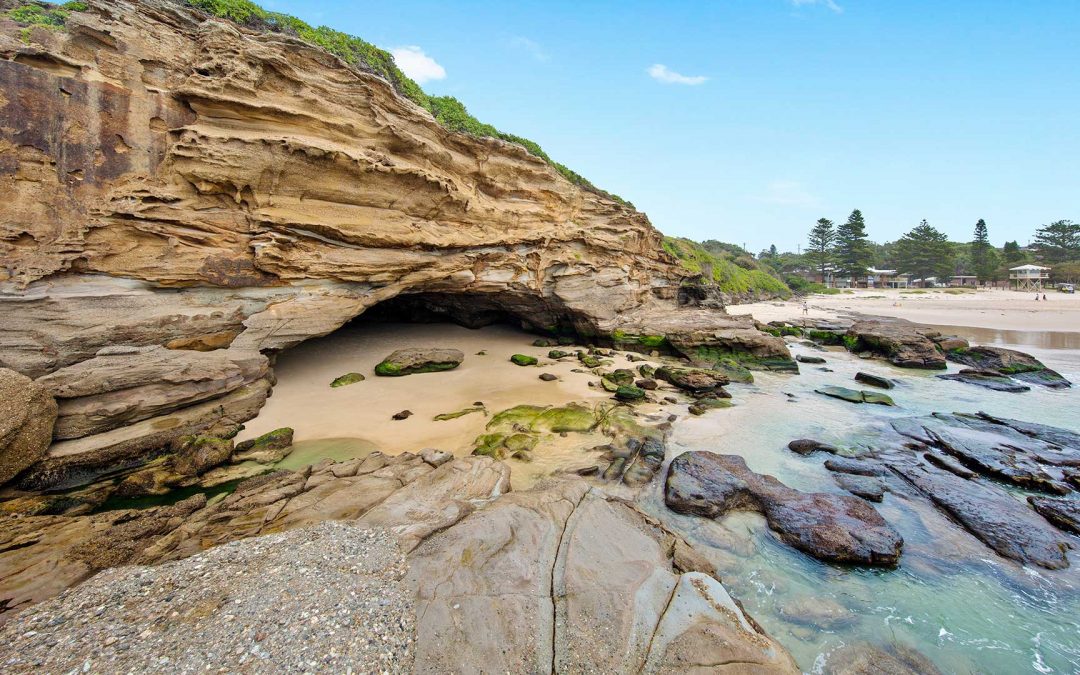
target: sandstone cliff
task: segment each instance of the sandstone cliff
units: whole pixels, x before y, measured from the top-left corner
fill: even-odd
[[[380,78],[353,68],[326,52],[287,35],[251,32],[201,14],[174,0],[89,0],[86,11],[73,11],[62,29],[27,27],[0,15],[0,244],[0,365],[42,381],[60,402],[54,446],[24,481],[26,488],[74,484],[104,464],[132,461],[183,433],[218,425],[234,425],[256,414],[271,386],[270,354],[335,329],[379,302],[405,296],[468,311],[491,310],[515,317],[531,328],[600,336],[667,336],[672,347],[698,357],[732,353],[760,359],[788,359],[782,342],[720,312],[676,307],[684,272],[661,248],[661,237],[643,214],[602,195],[577,187],[519,145],[449,131]],[[0,11],[15,7],[13,0],[0,0]]]

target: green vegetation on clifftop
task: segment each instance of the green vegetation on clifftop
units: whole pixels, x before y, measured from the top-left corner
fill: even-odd
[[[722,250],[709,251],[703,245],[685,238],[665,237],[663,244],[664,250],[679,260],[682,266],[689,271],[700,274],[705,267],[712,264],[712,280],[724,293],[735,295],[758,293],[788,298],[792,293],[784,282],[759,267],[758,263],[749,255],[739,256],[730,251]]]
[[[187,4],[214,16],[229,20],[248,28],[287,34],[322,48],[353,66],[378,75],[388,81],[397,92],[431,113],[441,125],[451,130],[479,137],[495,138],[522,146],[530,154],[547,162],[574,184],[633,208],[632,203],[598,188],[582,176],[554,160],[535,142],[500,130],[475,118],[458,99],[450,96],[428,96],[419,85],[400,70],[391,54],[359,38],[325,26],[313,27],[296,17],[266,10],[249,0],[185,0]]]

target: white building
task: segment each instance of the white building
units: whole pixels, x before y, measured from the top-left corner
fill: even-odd
[[[1052,268],[1029,264],[1010,268],[1009,273],[1010,283],[1015,290],[1020,290],[1035,291],[1040,290],[1049,283],[1049,273]]]

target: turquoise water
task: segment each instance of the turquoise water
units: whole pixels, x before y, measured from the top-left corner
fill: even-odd
[[[850,642],[904,643],[926,654],[946,673],[1080,673],[1080,551],[1072,552],[1070,569],[1053,571],[1021,566],[998,556],[923,499],[889,493],[878,510],[906,539],[901,564],[896,570],[871,570],[823,564],[777,541],[759,515],[744,513],[728,515],[721,523],[666,513],[665,518],[708,553],[732,594],[743,601],[748,611],[792,652],[805,672],[820,672],[832,651]],[[743,455],[753,470],[772,474],[797,489],[840,493],[820,456],[801,457],[785,449],[788,441],[805,436],[849,446],[853,440],[873,444],[874,428],[892,418],[936,412],[986,412],[1080,431],[1080,388],[1062,391],[1037,388],[1025,395],[993,392],[957,382],[937,380],[931,373],[895,369],[879,361],[864,361],[841,350],[822,352],[796,344],[792,351],[825,356],[830,373],[803,363],[801,376],[759,375],[754,385],[730,386],[736,407],[678,423],[672,441],[673,454],[692,449]],[[826,383],[861,388],[852,379],[859,369],[899,379],[903,383],[890,392],[899,408],[851,404],[815,394],[812,390]],[[782,606],[805,602],[835,602],[851,611],[850,621],[824,631],[784,619]],[[1025,348],[1075,382],[1080,382],[1080,351]],[[648,509],[664,510],[659,484],[645,500]]]

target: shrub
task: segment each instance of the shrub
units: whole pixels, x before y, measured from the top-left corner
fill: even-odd
[[[747,269],[738,264],[735,254],[724,251],[712,253],[696,242],[683,238],[665,237],[662,244],[663,249],[677,259],[683,267],[689,271],[700,274],[704,265],[712,265],[712,277],[709,281],[717,285],[723,292],[735,295],[741,295],[751,293],[762,293],[780,297],[790,297],[791,291],[781,280],[758,267]],[[750,259],[742,257],[744,263]]]
[[[48,3],[28,3],[17,7],[7,12],[7,16],[18,23],[56,28],[64,26],[71,12],[85,11],[89,8],[84,2],[74,1],[58,6]]]

